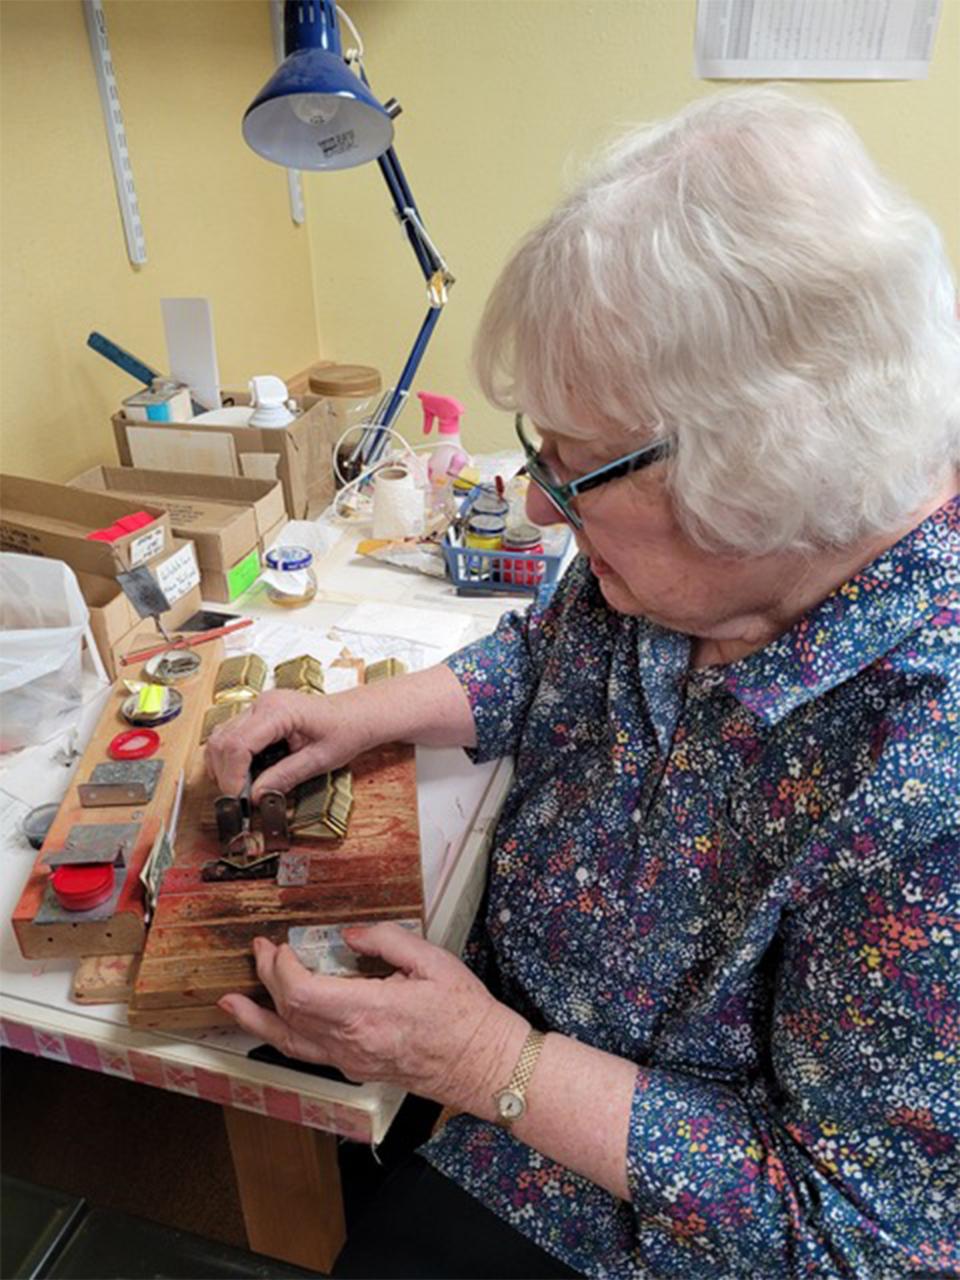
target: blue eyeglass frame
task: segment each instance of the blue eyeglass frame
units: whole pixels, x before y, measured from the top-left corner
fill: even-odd
[[[563,518],[575,529],[582,529],[583,523],[571,502],[580,494],[627,475],[641,470],[669,456],[673,451],[673,441],[668,439],[657,441],[564,484],[557,481],[524,431],[522,413],[516,413],[515,428],[526,458],[524,470],[555,507]]]

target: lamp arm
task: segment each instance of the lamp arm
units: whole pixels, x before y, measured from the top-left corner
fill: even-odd
[[[441,254],[428,235],[402,167],[391,145],[376,160],[392,200],[395,212],[402,225],[428,286],[429,307],[396,384],[368,432],[364,433],[353,452],[351,461],[361,456],[367,466],[375,463],[382,453],[389,437],[388,431],[404,406],[412,383],[447,299],[447,288],[455,282]],[[362,82],[370,88],[363,64],[359,61],[356,69]]]
[[[420,215],[394,150],[391,146],[376,160],[393,202],[395,213],[403,225],[405,233],[425,278],[429,280],[442,265],[440,258],[429,244],[420,237],[416,224],[420,222]],[[416,223],[410,217],[411,212],[416,216]]]
[[[377,158],[377,163],[394,205],[395,212],[403,227],[426,280],[430,282],[437,272],[441,271],[445,277],[444,283],[448,285],[453,283],[442,257],[426,234],[421,217],[395,149],[391,146]],[[357,66],[357,72],[365,87],[371,88],[362,60]],[[388,111],[394,104],[394,115],[400,108],[391,99],[387,106]]]
[[[377,419],[362,436],[351,456],[351,462],[361,457],[365,466],[370,466],[379,460],[388,441],[390,428],[407,401],[410,387],[441,314],[441,308],[430,306],[395,386]]]
[[[430,307],[425,316],[423,322],[402,370],[395,389],[383,412],[380,425],[390,426],[404,404],[409,393],[409,389],[441,314],[441,307]]]

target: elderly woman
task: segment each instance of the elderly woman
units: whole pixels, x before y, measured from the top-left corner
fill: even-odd
[[[487,397],[513,411],[528,460],[530,519],[572,525],[580,554],[551,598],[504,619],[495,634],[425,672],[321,700],[270,694],[211,741],[210,765],[224,788],[239,789],[253,751],[286,737],[295,753],[258,784],[286,786],[390,739],[465,748],[479,761],[512,754],[517,771],[494,841],[487,892],[464,962],[387,924],[351,933],[351,946],[396,965],[393,977],[360,983],[308,975],[287,948],[257,942],[257,966],[277,1011],[229,995],[222,1003],[243,1027],[295,1056],[336,1064],[352,1079],[392,1081],[459,1111],[392,1182],[341,1258],[336,1274],[388,1276],[890,1277],[958,1274],[958,848],[960,844],[958,615],[960,348],[953,284],[930,220],[877,173],[851,129],[827,107],[774,90],[756,88],[706,100],[632,136],[518,248],[493,291],[479,333],[475,363]]]

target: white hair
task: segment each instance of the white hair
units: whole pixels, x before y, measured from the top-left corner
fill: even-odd
[[[581,438],[617,429],[649,438],[672,436],[677,444],[668,475],[678,516],[687,533],[708,549],[746,553],[845,545],[896,529],[932,495],[950,461],[960,460],[960,336],[953,281],[937,229],[929,217],[878,172],[849,123],[815,99],[761,86],[699,100],[670,119],[633,131],[607,153],[598,169],[519,245],[491,293],[475,341],[474,368],[487,399],[504,409],[522,409],[545,429]]]

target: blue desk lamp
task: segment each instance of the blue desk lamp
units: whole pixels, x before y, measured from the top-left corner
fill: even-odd
[[[356,75],[344,58],[334,0],[286,0],[284,11],[284,60],[247,110],[243,122],[243,136],[250,147],[264,158],[286,167],[308,170],[329,170],[349,168],[376,159],[409,242],[427,282],[429,309],[393,390],[382,403],[371,430],[358,445],[353,457],[374,462],[386,446],[387,430],[399,415],[454,280],[425,230],[420,215],[393,147],[393,120],[401,109],[392,98],[382,105],[371,92],[361,61]]]

